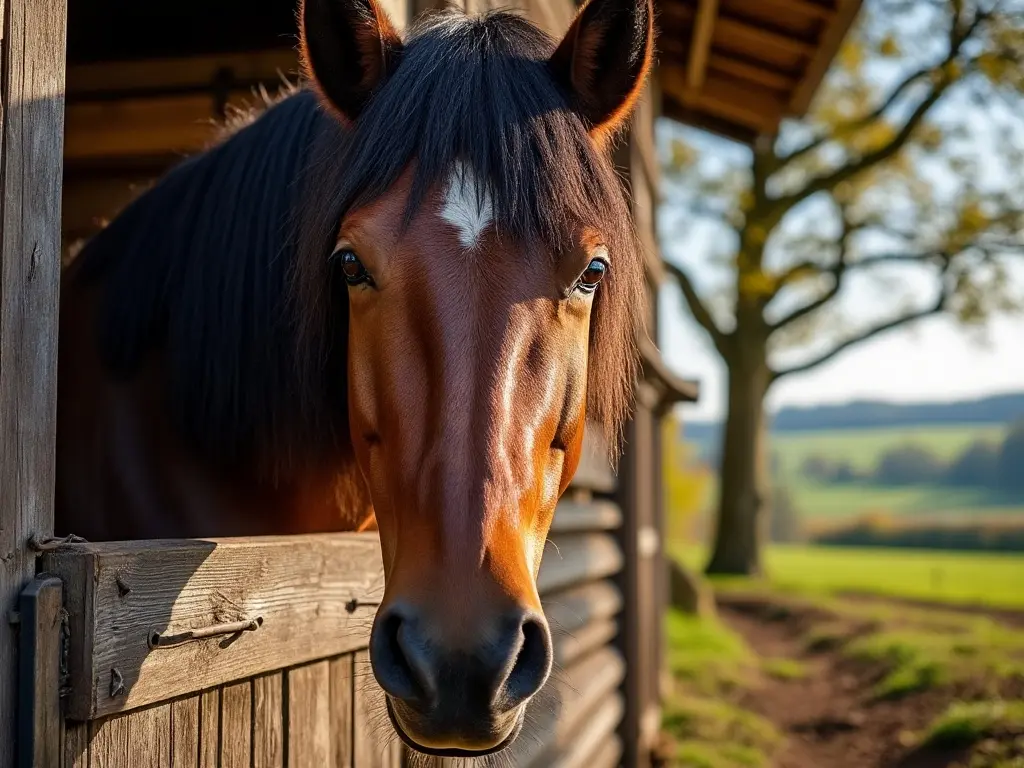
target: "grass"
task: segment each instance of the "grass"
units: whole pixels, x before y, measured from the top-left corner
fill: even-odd
[[[855,592],[954,604],[974,604],[1000,608],[1024,608],[1024,554],[942,552],[925,550],[869,549],[791,545],[772,545],[766,549],[765,566],[772,587],[786,591],[828,594],[840,592]],[[685,546],[676,548],[673,553],[692,568],[700,568],[706,562],[703,548]]]
[[[923,745],[941,748],[962,748],[971,746],[985,739],[994,737],[1001,732],[1015,732],[1024,734],[1024,701],[978,701],[974,702],[955,702],[934,722],[923,740]]]
[[[807,675],[807,669],[805,665],[798,660],[785,658],[776,658],[772,659],[764,659],[761,664],[762,671],[769,676],[779,680],[784,680],[788,681],[804,679]]]
[[[668,663],[675,689],[665,702],[663,724],[673,743],[672,765],[688,768],[763,768],[769,765],[772,752],[781,744],[782,738],[770,722],[731,703],[729,697],[739,689],[755,684],[760,660],[738,635],[716,620],[691,616],[671,610],[666,617]]]
[[[843,653],[851,658],[876,663],[881,667],[883,675],[875,687],[874,694],[881,699],[897,699],[913,693],[952,683],[965,682],[998,689],[1000,682],[1008,678],[1024,678],[1024,634],[984,617],[960,616],[923,610],[899,611],[888,609],[889,618],[882,623],[885,628],[856,639],[844,647]]]

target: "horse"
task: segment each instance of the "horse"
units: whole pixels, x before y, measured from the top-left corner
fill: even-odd
[[[643,257],[611,154],[650,72],[654,43],[652,0],[590,0],[558,42],[515,13],[496,11],[474,17],[450,10],[425,15],[402,37],[375,0],[305,0],[298,11],[302,83],[166,173],[87,243],[63,275],[60,310],[56,529],[94,540],[312,533],[377,527],[386,587],[370,636],[371,665],[396,733],[415,751],[434,756],[478,756],[498,752],[517,738],[527,705],[549,678],[553,648],[535,583],[554,509],[579,464],[585,423],[604,432],[613,455],[631,406],[642,329]]]

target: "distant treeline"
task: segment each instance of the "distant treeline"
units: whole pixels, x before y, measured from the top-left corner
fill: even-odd
[[[1001,441],[978,440],[968,446],[950,461],[945,461],[920,444],[912,443],[895,446],[883,452],[873,467],[866,470],[859,470],[847,461],[837,461],[818,456],[808,456],[801,465],[801,473],[809,479],[826,484],[867,483],[884,486],[930,485],[937,484],[958,488],[977,488],[1002,492],[1014,500],[1024,499],[1024,420],[1011,428]]]
[[[1007,424],[1024,417],[1024,392],[968,400],[940,403],[899,404],[876,401],[856,401],[840,405],[828,405],[809,407],[784,407],[773,417],[771,426],[772,432],[819,431],[845,429],[952,424]],[[688,439],[706,445],[717,442],[720,423],[689,421],[684,423],[684,433]]]
[[[1001,552],[1024,552],[1024,527],[1018,523],[1008,522],[1004,524],[974,524],[970,523],[949,525],[896,525],[889,521],[877,521],[866,520],[811,537],[811,542],[822,545],[868,547],[883,547]]]

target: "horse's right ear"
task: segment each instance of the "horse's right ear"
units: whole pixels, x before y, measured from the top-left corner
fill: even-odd
[[[300,46],[302,66],[307,77],[319,92],[322,101],[346,122],[355,121],[377,87],[397,65],[403,46],[400,36],[384,11],[375,0],[302,0],[300,12]]]

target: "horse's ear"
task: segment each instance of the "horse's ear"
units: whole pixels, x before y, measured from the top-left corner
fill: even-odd
[[[376,88],[396,66],[402,50],[402,41],[387,15],[375,0],[302,0],[300,14],[300,48],[303,71],[320,93],[322,101],[347,122],[355,121]]]
[[[588,125],[593,136],[602,143],[626,122],[643,87],[652,63],[654,45],[653,0],[590,0],[580,11],[549,62],[555,75],[569,91],[575,107]]]

